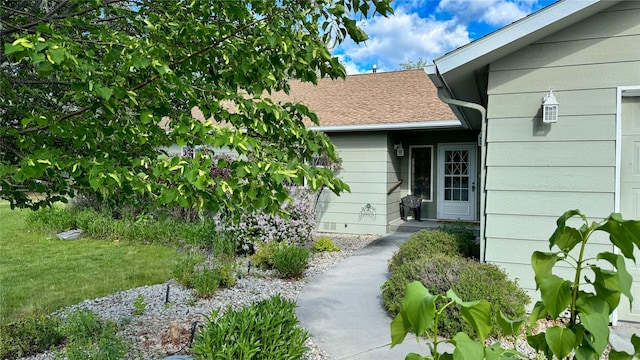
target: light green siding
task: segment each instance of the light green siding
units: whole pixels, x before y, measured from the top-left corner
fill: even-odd
[[[566,210],[578,208],[595,220],[605,217],[614,210],[615,188],[616,91],[618,86],[640,85],[640,2],[628,1],[609,9],[490,64],[488,88],[487,166],[485,232],[486,247],[485,260],[499,265],[531,292],[535,287],[530,262],[531,253],[536,250],[548,251],[548,238],[554,231],[556,218]],[[541,124],[541,104],[549,89],[553,89],[560,106],[560,116],[557,124]],[[603,238],[596,238],[589,252],[612,251],[612,246]]]
[[[392,137],[388,135],[387,140],[387,149],[386,160],[387,170],[386,174],[387,178],[387,190],[385,193],[387,196],[386,215],[387,223],[389,223],[400,218],[399,204],[401,197],[401,187],[397,187],[391,192],[391,188],[395,186],[403,178],[403,174],[401,172],[401,158],[398,157],[394,148],[395,144]]]
[[[335,145],[342,160],[342,169],[338,175],[342,179],[347,182],[351,189],[351,193],[344,193],[339,197],[328,191],[324,191],[319,200],[316,210],[319,231],[333,232],[387,234],[387,192],[388,186],[387,161],[387,134],[382,132],[368,132],[366,133],[341,133],[329,134],[330,139]]]

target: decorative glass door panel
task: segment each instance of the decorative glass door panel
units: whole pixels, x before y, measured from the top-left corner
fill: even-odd
[[[450,201],[469,201],[469,175],[469,150],[445,150],[444,156],[445,158],[445,173],[444,177],[445,185],[445,200]]]
[[[438,194],[437,198],[438,218],[441,219],[462,220],[469,221],[477,220],[476,211],[476,192],[475,194],[477,176],[476,169],[476,144],[438,144]]]

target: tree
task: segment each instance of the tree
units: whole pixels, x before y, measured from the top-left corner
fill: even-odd
[[[419,57],[418,60],[412,61],[413,60],[408,60],[405,62],[399,64],[399,65],[403,70],[407,70],[420,69],[427,67],[429,63],[421,57]]]
[[[337,159],[334,147],[325,135],[307,129],[305,120],[318,124],[317,116],[302,103],[277,103],[268,97],[274,92],[288,92],[290,79],[316,83],[318,77],[345,78],[345,70],[327,49],[348,37],[359,43],[368,37],[357,25],[354,17],[392,14],[389,0],[195,0],[188,2],[169,0],[8,0],[0,4],[0,72],[0,197],[9,201],[11,206],[36,209],[81,193],[130,202],[140,198],[151,199],[155,205],[194,207],[215,211],[224,208],[277,210],[287,196],[285,184],[307,181],[313,189],[325,185],[338,194],[349,187],[328,170],[310,165],[315,155]],[[215,150],[225,146],[239,154],[233,162],[204,152],[191,159],[167,156],[158,150],[174,144]],[[210,176],[210,165],[230,168],[231,178]],[[191,109],[198,107],[209,121],[199,121],[191,117]]]

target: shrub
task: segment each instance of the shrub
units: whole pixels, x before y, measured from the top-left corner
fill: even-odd
[[[465,248],[460,236],[465,236],[465,230],[456,225],[444,229],[448,231],[421,231],[411,236],[392,257],[389,264],[391,276],[382,286],[382,297],[385,308],[393,316],[397,315],[401,310],[407,284],[419,280],[432,294],[445,295],[448,289],[453,289],[463,301],[473,301],[479,299],[487,299],[492,305],[493,315],[501,311],[513,318],[522,316],[529,299],[525,292],[519,288],[516,282],[510,280],[503,271],[493,265],[485,264],[463,257],[461,250]],[[438,326],[439,330],[444,337],[452,337],[459,331],[469,332],[472,328],[460,318],[460,306],[447,306]],[[498,334],[500,326],[493,326],[494,335]],[[446,232],[452,232],[458,236]]]
[[[220,285],[226,288],[230,288],[234,286],[237,280],[236,277],[236,270],[237,264],[233,257],[226,256],[216,257],[217,260],[214,265],[214,271],[218,276],[220,280]]]
[[[382,286],[382,294],[383,304],[392,317],[397,315],[402,308],[402,302],[404,297],[407,284],[413,281],[419,281],[424,284],[429,283],[432,287],[425,285],[431,291],[438,294],[445,293],[449,286],[456,281],[459,265],[463,259],[458,255],[448,255],[439,253],[435,253],[396,265],[390,277]]]
[[[204,257],[202,254],[192,253],[182,257],[175,265],[173,271],[173,276],[176,281],[186,287],[191,287],[192,281],[192,277],[196,266],[204,261]]]
[[[94,313],[86,309],[76,309],[67,316],[61,328],[62,333],[66,336],[68,342],[64,350],[64,358],[71,360],[104,359],[121,359],[126,355],[128,348],[117,332],[117,327],[115,323],[111,321],[103,321]]]
[[[253,304],[236,311],[229,309],[222,316],[219,311],[215,311],[207,318],[207,322],[194,341],[193,352],[196,357],[204,359],[249,359],[262,360],[281,359],[286,360],[300,359],[307,349],[304,345],[309,336],[307,332],[297,326],[298,321],[295,315],[295,303],[278,296],[273,297]]]
[[[501,311],[511,319],[518,319],[524,317],[526,313],[525,306],[529,303],[530,299],[526,292],[518,286],[517,282],[509,279],[505,272],[495,265],[469,260],[465,262],[465,266],[461,267],[457,274],[457,282],[453,283],[451,287],[462,300],[467,301],[474,301],[480,299],[487,300],[491,305],[493,328],[494,334],[498,334],[501,328],[496,320],[496,315]],[[469,334],[472,329],[469,325],[462,321],[456,313],[456,321],[451,328],[451,334],[454,334],[462,328],[460,325],[465,324],[464,330]]]
[[[273,262],[276,249],[277,249],[284,244],[274,241],[264,243],[259,243],[257,250],[250,258],[251,263],[255,266],[264,269],[272,268],[274,264]]]
[[[220,286],[228,288],[233,287],[236,282],[236,277],[235,273],[236,267],[236,263],[234,257],[224,256],[216,257],[213,261],[213,265],[209,266],[206,263],[204,258],[200,253],[187,256],[177,263],[173,271],[174,277],[179,283],[196,291],[197,296],[205,298],[212,296]]]
[[[311,240],[316,225],[315,220],[315,213],[313,207],[313,194],[305,188],[293,186],[289,188],[290,197],[294,198],[292,202],[285,202],[281,208],[290,214],[288,220],[278,215],[266,214],[262,212],[244,213],[239,216],[239,220],[233,220],[233,216],[225,216],[218,213],[218,219],[222,222],[224,231],[230,236],[237,239],[238,252],[253,254],[257,249],[260,243],[279,242],[287,241],[301,245],[307,245]]]
[[[326,251],[331,252],[336,251],[340,251],[341,247],[340,246],[336,246],[330,238],[326,237],[321,237],[317,239],[316,239],[314,243],[312,248],[314,252],[319,252]]]
[[[461,222],[456,222],[449,224],[445,224],[439,227],[438,230],[452,235],[456,236],[458,241],[458,251],[465,257],[476,259],[480,259],[480,244],[476,240],[475,233]]]
[[[302,276],[308,264],[309,258],[309,250],[295,244],[288,245],[284,245],[277,248],[274,253],[273,261],[273,265],[282,278],[298,278]]]
[[[400,245],[398,250],[393,255],[389,263],[389,271],[394,272],[395,268],[400,265],[426,256],[427,257],[437,253],[441,253],[447,255],[455,256],[459,255],[458,248],[458,242],[455,236],[439,231],[422,230],[411,235],[404,243]]]
[[[196,292],[197,296],[202,298],[206,298],[211,297],[220,286],[220,278],[218,274],[215,270],[205,267],[193,273],[191,279],[191,285]]]
[[[59,331],[60,321],[58,317],[49,316],[45,317],[28,317],[6,325],[0,326],[0,359],[15,359],[33,355],[53,348],[62,344],[64,340],[64,335]]]

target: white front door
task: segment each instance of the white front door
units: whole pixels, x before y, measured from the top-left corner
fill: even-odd
[[[640,219],[640,97],[622,97],[622,131],[620,171],[620,210],[624,219]],[[623,296],[618,308],[619,320],[640,322],[640,261],[636,265],[631,261],[627,261],[626,266],[634,280],[632,286],[632,294],[634,298],[634,307],[630,309],[628,298]],[[640,251],[636,249],[635,257],[640,260]]]
[[[438,203],[438,219],[472,221],[476,220],[476,190],[477,186],[476,161],[476,143],[471,143],[467,144],[438,144],[438,195],[437,199]]]

